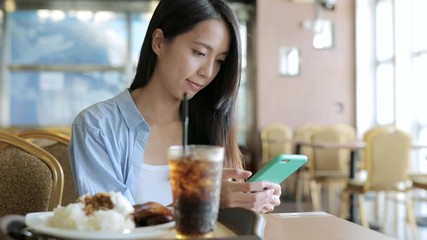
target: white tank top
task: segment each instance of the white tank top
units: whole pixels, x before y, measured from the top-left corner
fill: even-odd
[[[169,177],[169,165],[150,165],[142,163],[141,171],[139,175],[138,184],[135,199],[136,204],[144,203],[150,201],[154,201],[166,206],[173,202],[172,194]]]

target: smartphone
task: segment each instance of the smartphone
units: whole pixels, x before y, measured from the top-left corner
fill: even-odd
[[[267,181],[279,184],[282,182],[293,173],[301,167],[307,162],[307,156],[298,154],[280,154],[271,160],[256,173],[248,179],[248,182],[253,182],[266,180]]]

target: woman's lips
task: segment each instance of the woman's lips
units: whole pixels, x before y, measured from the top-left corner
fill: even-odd
[[[196,92],[200,91],[204,86],[195,82],[188,80],[186,81],[188,82],[191,89],[192,90]]]

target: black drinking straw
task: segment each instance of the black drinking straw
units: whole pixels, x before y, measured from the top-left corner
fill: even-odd
[[[184,101],[183,99],[184,105],[184,112],[183,129],[183,145],[184,155],[188,144],[188,124],[189,120],[188,113],[188,102],[187,95],[188,94],[184,93]]]

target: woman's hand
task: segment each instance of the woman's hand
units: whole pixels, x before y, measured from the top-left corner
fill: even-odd
[[[223,171],[220,205],[221,208],[234,207],[241,207],[249,209],[259,213],[264,213],[273,211],[275,206],[280,205],[281,186],[277,184],[265,181],[255,182],[242,182],[253,174],[249,171],[238,169],[229,169],[225,168]],[[232,181],[232,179],[239,180],[243,181]]]

